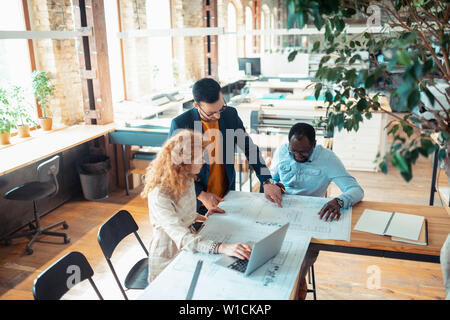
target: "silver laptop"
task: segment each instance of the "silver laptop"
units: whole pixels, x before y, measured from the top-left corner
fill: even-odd
[[[246,243],[253,247],[249,260],[242,260],[235,257],[224,256],[215,263],[217,264],[242,273],[246,276],[248,276],[254,271],[278,254],[282,246],[289,224],[287,223],[256,243],[252,242]]]

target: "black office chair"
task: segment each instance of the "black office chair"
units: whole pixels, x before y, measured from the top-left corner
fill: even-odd
[[[92,279],[94,272],[86,258],[81,252],[70,252],[61,258],[40,274],[38,276],[35,280],[33,286],[33,295],[36,300],[58,300],[71,289],[75,285],[87,279],[88,279],[100,300],[104,300]]]
[[[31,231],[20,234],[9,236],[4,238],[6,245],[11,245],[11,239],[24,237],[33,236],[26,247],[27,254],[32,254],[33,250],[31,246],[40,234],[60,237],[64,237],[64,243],[69,243],[70,239],[65,233],[51,232],[49,230],[62,225],[64,229],[68,229],[68,224],[64,221],[52,225],[41,229],[40,221],[40,217],[37,211],[36,205],[36,201],[58,194],[59,186],[57,179],[57,175],[59,171],[59,166],[60,156],[55,156],[50,159],[40,164],[37,168],[39,181],[28,182],[20,186],[14,188],[5,193],[4,198],[11,200],[33,201],[34,221],[29,224]]]
[[[133,232],[142,247],[147,257],[140,260],[133,266],[126,277],[124,284],[127,289],[145,289],[148,284],[148,252],[137,232],[138,227],[135,221],[129,212],[125,210],[121,210],[114,215],[99,228],[97,239],[109,266],[118,285],[125,299],[129,300],[126,294],[111,262],[111,258],[116,247],[124,238]]]

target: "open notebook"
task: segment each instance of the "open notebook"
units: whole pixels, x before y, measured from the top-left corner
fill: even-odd
[[[393,241],[399,241],[421,245],[428,245],[427,232],[427,224],[426,219],[422,216],[415,215],[396,212],[389,212],[372,210],[366,209],[361,216],[354,228],[356,230],[381,235],[389,235]]]

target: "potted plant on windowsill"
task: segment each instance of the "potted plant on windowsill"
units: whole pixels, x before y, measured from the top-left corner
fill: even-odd
[[[26,101],[25,96],[23,89],[19,86],[13,86],[10,93],[12,109],[12,115],[14,119],[20,137],[23,138],[30,137],[30,127],[36,127],[37,124],[32,117],[29,103]]]
[[[35,97],[38,101],[38,103],[42,111],[42,118],[39,118],[40,123],[41,127],[44,131],[48,131],[52,129],[52,119],[49,113],[49,104],[50,106],[49,98],[53,95],[55,88],[51,83],[50,78],[48,73],[40,71],[35,70],[32,74],[32,83]]]
[[[10,144],[10,133],[12,128],[16,128],[13,120],[8,92],[6,89],[0,88],[0,144],[5,145]]]

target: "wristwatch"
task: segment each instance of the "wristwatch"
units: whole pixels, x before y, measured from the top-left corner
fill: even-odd
[[[276,182],[271,178],[269,178],[263,182],[263,185],[270,184],[275,184]]]
[[[335,199],[341,209],[344,205],[344,201],[343,200],[339,198],[335,198]]]
[[[282,194],[285,194],[286,192],[286,190],[283,184],[279,182],[275,184],[280,187]]]

